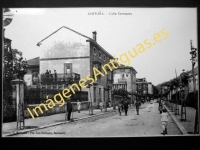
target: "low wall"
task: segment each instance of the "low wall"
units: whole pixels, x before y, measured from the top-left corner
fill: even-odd
[[[42,109],[43,113],[43,114],[41,113],[39,109],[37,109],[38,117],[51,115],[55,114],[64,113],[66,112],[66,102],[65,105],[61,106],[60,105],[59,107],[60,103],[55,103],[55,106],[52,108],[48,108],[48,104],[45,104],[48,110],[45,110],[44,106],[39,107]],[[27,104],[24,109],[24,115],[25,119],[30,118],[32,118],[27,109],[28,107],[34,116],[35,118],[36,116],[36,115],[34,111],[33,110],[35,107],[41,105],[39,104]],[[89,103],[88,101],[84,101],[82,102],[81,103],[81,110],[85,110],[89,108]],[[77,111],[77,103],[75,102],[70,102],[72,103],[73,111]]]

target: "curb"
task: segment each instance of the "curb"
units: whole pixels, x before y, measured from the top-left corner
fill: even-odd
[[[64,122],[55,123],[51,124],[38,127],[33,129],[29,129],[21,131],[17,131],[12,133],[2,135],[2,137],[12,136],[13,135],[22,134],[28,132],[37,130],[50,127],[63,124],[68,123],[70,123],[70,121],[62,121]],[[99,116],[115,112],[118,112],[115,110],[111,110],[113,111],[110,111],[98,114],[97,115],[93,115],[86,117],[75,119],[74,118],[74,122],[77,121],[86,119]]]
[[[165,107],[172,118],[174,122],[175,122],[179,129],[182,133],[184,135],[189,135],[187,131],[183,126],[178,120],[172,113],[166,105],[163,106]]]

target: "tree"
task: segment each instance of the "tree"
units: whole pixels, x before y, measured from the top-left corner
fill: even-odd
[[[25,60],[23,60],[22,53],[16,49],[12,49],[11,46],[11,40],[6,38],[4,38],[4,53],[3,72],[3,101],[4,117],[10,113],[11,114],[10,112],[6,113],[7,108],[13,107],[12,106],[12,89],[11,80],[19,78],[18,79],[24,80],[23,79],[23,78],[27,71],[27,61]]]
[[[16,49],[12,49],[11,46],[11,40],[9,39],[4,38],[4,59],[3,66],[4,64],[3,76],[4,81],[3,79],[4,99],[8,94],[5,93],[9,93],[13,90],[12,89],[10,81],[17,78],[23,80],[23,78],[27,71],[27,61],[25,60],[23,60],[22,53]]]

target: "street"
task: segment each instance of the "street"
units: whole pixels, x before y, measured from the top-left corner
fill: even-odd
[[[162,131],[160,119],[160,115],[158,109],[158,103],[154,102],[150,103],[142,104],[139,115],[136,114],[135,108],[128,109],[128,116],[125,116],[124,111],[120,117],[118,113],[113,114],[112,116],[108,116],[103,118],[94,118],[86,120],[64,124],[34,131],[32,132],[25,133],[12,136],[13,137],[130,137],[153,136],[162,136],[181,135],[181,133],[176,125],[170,116],[167,118],[169,119],[168,124],[168,135],[161,135]]]

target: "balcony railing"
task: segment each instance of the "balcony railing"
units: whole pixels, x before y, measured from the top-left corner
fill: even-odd
[[[125,83],[126,85],[127,81],[124,79],[118,79],[118,83]]]
[[[44,74],[34,75],[33,78],[33,83],[40,83],[38,82],[45,83],[59,83],[63,82],[67,83],[66,82],[70,84],[71,83],[75,83],[79,81],[80,79],[80,74],[74,73],[70,73],[66,74],[56,74],[58,75],[52,74]]]

